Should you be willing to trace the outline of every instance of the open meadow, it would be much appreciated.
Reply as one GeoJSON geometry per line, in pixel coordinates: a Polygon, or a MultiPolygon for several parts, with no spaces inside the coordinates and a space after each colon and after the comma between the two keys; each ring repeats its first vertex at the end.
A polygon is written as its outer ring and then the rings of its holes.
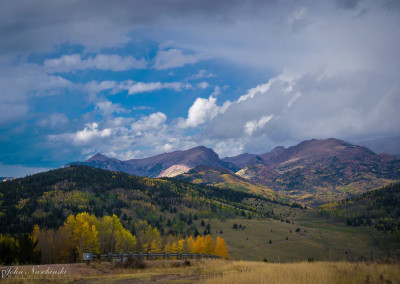
{"type": "MultiPolygon", "coordinates": [[[[110,263],[104,263],[100,264],[94,263],[88,266],[86,264],[42,265],[42,269],[49,267],[54,270],[64,268],[66,272],[66,278],[59,280],[51,280],[51,283],[169,283],[206,283],[210,284],[217,283],[277,283],[281,284],[300,283],[312,284],[335,283],[341,284],[352,283],[400,283],[400,268],[398,264],[387,264],[352,262],[321,262],[271,263],[224,260],[192,260],[187,262],[176,260],[165,261],[159,260],[150,262],[145,261],[146,268],[138,269],[131,268],[121,269],[110,263]]],[[[24,279],[26,280],[2,279],[2,283],[37,283],[44,280],[24,279]]],[[[20,270],[30,270],[32,266],[20,266],[20,270]]]]}
{"type": "MultiPolygon", "coordinates": [[[[376,261],[390,257],[395,260],[400,260],[400,241],[394,239],[393,235],[389,234],[366,227],[358,227],[348,226],[343,223],[337,222],[328,218],[319,216],[317,212],[310,210],[303,210],[277,204],[263,203],[264,208],[274,211],[275,216],[279,216],[278,220],[272,218],[262,219],[241,217],[223,220],[215,219],[204,219],[205,223],[211,225],[213,237],[218,236],[223,237],[227,242],[229,254],[232,259],[237,259],[255,261],[281,262],[308,261],[309,258],[315,261],[350,261],[361,260],[376,261]],[[237,228],[233,229],[236,223],[237,228]]],[[[200,219],[195,223],[201,228],[200,219]]],[[[247,203],[253,203],[250,199],[247,203]]]]}

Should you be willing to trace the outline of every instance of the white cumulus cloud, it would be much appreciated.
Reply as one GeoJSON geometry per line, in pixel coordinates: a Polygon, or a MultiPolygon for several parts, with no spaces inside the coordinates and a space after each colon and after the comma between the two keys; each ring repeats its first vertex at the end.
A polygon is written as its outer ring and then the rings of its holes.
{"type": "Polygon", "coordinates": [[[102,138],[109,137],[112,133],[112,132],[110,128],[106,128],[101,130],[98,129],[98,123],[94,122],[90,124],[86,124],[86,125],[84,129],[75,133],[71,135],[71,137],[74,143],[78,145],[87,143],[97,138],[102,138]]]}
{"type": "Polygon", "coordinates": [[[216,97],[211,96],[207,99],[201,98],[197,98],[189,110],[187,119],[182,120],[178,123],[178,127],[183,128],[187,128],[196,127],[203,124],[207,121],[212,119],[220,112],[220,107],[216,103],[216,97]]]}
{"type": "Polygon", "coordinates": [[[159,112],[152,114],[148,116],[143,117],[139,120],[131,124],[131,129],[135,131],[147,131],[150,129],[154,129],[158,128],[163,125],[166,121],[167,120],[167,116],[163,113],[159,112]]]}

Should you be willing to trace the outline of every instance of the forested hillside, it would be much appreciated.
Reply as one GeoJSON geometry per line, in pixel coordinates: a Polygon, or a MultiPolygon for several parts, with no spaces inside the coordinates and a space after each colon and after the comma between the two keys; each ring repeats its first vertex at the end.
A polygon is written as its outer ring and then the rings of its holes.
{"type": "Polygon", "coordinates": [[[35,224],[48,228],[57,228],[62,225],[69,215],[84,212],[94,214],[99,217],[115,214],[120,217],[125,227],[134,232],[135,228],[134,221],[145,220],[154,227],[158,228],[162,234],[177,234],[192,235],[200,230],[193,225],[193,221],[199,218],[214,217],[222,219],[238,216],[265,215],[271,216],[274,214],[241,202],[246,198],[252,198],[265,201],[277,202],[248,192],[197,185],[171,179],[152,179],[134,176],[118,172],[114,172],[83,166],[72,166],[22,178],[0,184],[0,233],[30,233],[35,224]]]}
{"type": "Polygon", "coordinates": [[[354,226],[371,226],[375,229],[393,234],[400,240],[400,182],[392,185],[386,186],[380,189],[371,191],[349,199],[322,205],[318,210],[323,214],[333,216],[338,219],[344,221],[349,225],[354,226]]]}

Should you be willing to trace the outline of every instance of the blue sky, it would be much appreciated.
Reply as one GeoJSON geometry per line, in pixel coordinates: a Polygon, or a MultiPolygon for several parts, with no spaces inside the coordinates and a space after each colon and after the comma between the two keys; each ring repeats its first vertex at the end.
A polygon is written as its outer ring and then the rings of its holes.
{"type": "Polygon", "coordinates": [[[399,135],[400,82],[399,77],[400,55],[400,6],[398,1],[339,0],[313,1],[141,1],[32,1],[20,3],[5,0],[0,6],[0,176],[20,176],[61,166],[69,162],[86,159],[97,152],[123,160],[145,157],[161,153],[204,145],[213,149],[222,157],[248,152],[263,153],[278,145],[289,146],[306,139],[333,137],[353,141],[399,135]]]}

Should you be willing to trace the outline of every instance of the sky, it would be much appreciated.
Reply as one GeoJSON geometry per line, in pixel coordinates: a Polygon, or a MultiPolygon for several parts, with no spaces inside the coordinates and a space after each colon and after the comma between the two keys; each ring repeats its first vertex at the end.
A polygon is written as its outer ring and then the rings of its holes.
{"type": "Polygon", "coordinates": [[[307,139],[323,139],[333,137],[351,142],[400,135],[400,1],[389,0],[255,1],[248,0],[194,1],[173,0],[121,1],[90,0],[82,1],[29,0],[25,1],[1,0],[0,5],[0,176],[21,176],[62,166],[69,162],[84,160],[97,153],[123,160],[146,157],[176,150],[184,150],[200,145],[212,148],[222,157],[245,153],[266,153],[278,145],[291,146],[307,139]]]}

